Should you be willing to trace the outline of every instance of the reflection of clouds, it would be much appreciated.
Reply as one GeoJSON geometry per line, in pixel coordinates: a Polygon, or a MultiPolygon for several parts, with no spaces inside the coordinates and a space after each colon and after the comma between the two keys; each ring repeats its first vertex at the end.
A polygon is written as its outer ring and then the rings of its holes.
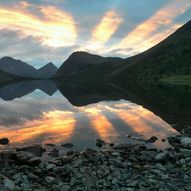
{"type": "Polygon", "coordinates": [[[54,137],[54,143],[69,139],[72,135],[74,128],[75,124],[75,120],[72,112],[64,111],[52,111],[47,113],[43,113],[43,115],[40,120],[36,119],[37,120],[28,121],[24,124],[24,128],[12,129],[1,129],[1,136],[6,137],[11,137],[11,141],[13,144],[16,143],[21,143],[26,142],[30,140],[30,142],[35,142],[38,140],[39,142],[43,142],[44,138],[50,137],[54,137]]]}
{"type": "Polygon", "coordinates": [[[75,107],[70,104],[66,98],[65,98],[58,92],[51,97],[49,97],[41,92],[36,91],[31,94],[20,99],[16,99],[10,102],[0,101],[0,126],[1,136],[8,137],[13,144],[19,144],[22,142],[38,142],[42,143],[49,142],[51,137],[51,142],[56,143],[61,143],[65,141],[70,141],[78,145],[89,146],[94,145],[94,141],[98,136],[108,142],[114,142],[119,141],[126,142],[127,140],[125,137],[126,134],[147,138],[154,135],[160,138],[164,138],[172,133],[177,133],[168,124],[151,112],[143,107],[125,100],[115,101],[105,101],[81,107],[75,107]]]}
{"type": "MultiPolygon", "coordinates": [[[[108,102],[101,102],[97,104],[94,104],[95,107],[92,105],[86,107],[88,108],[84,110],[86,111],[90,110],[94,116],[96,113],[101,111],[111,122],[112,120],[112,114],[117,120],[117,118],[122,120],[123,122],[127,124],[128,128],[130,127],[131,129],[139,135],[143,133],[145,138],[148,138],[154,135],[159,137],[160,138],[166,137],[167,136],[173,133],[176,133],[176,130],[175,130],[167,123],[150,111],[136,104],[123,100],[115,102],[112,101],[108,102]]],[[[99,121],[100,126],[103,125],[99,121]]]]}
{"type": "Polygon", "coordinates": [[[75,109],[59,92],[55,93],[51,98],[43,93],[37,90],[30,94],[20,99],[16,99],[12,101],[5,101],[1,100],[0,103],[0,126],[6,126],[8,127],[14,125],[20,125],[24,123],[29,120],[31,120],[38,119],[42,117],[43,112],[46,112],[57,109],[64,110],[75,110],[75,109]]]}
{"type": "Polygon", "coordinates": [[[117,136],[118,135],[113,127],[113,126],[106,117],[102,114],[102,111],[103,110],[92,107],[90,108],[87,107],[82,109],[82,112],[85,112],[88,116],[91,122],[92,127],[95,129],[99,136],[100,137],[104,140],[110,141],[111,143],[111,139],[117,136]]]}

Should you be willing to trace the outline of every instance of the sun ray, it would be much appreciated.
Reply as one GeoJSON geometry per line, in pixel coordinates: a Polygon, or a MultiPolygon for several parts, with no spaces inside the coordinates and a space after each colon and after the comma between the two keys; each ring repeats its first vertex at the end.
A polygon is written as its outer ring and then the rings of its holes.
{"type": "Polygon", "coordinates": [[[182,1],[176,0],[174,0],[168,4],[164,7],[159,10],[152,16],[148,19],[139,25],[123,39],[117,44],[111,47],[110,49],[106,50],[106,52],[109,52],[115,50],[120,50],[116,53],[122,54],[126,54],[130,55],[134,53],[135,52],[141,52],[153,46],[159,42],[160,42],[160,40],[164,39],[170,34],[176,30],[179,25],[177,25],[173,24],[173,20],[179,15],[183,14],[191,5],[191,1],[189,0],[182,1]],[[157,30],[163,28],[164,28],[161,32],[157,32],[157,30]],[[166,30],[165,27],[169,27],[166,30]],[[158,40],[157,37],[161,37],[158,40]],[[170,30],[169,28],[170,25],[170,30]]]}
{"type": "Polygon", "coordinates": [[[110,11],[105,13],[105,14],[98,25],[93,29],[91,38],[86,44],[79,48],[82,50],[82,49],[87,51],[90,50],[97,51],[101,50],[104,46],[104,45],[112,36],[116,31],[122,22],[124,20],[113,10],[110,11]]]}

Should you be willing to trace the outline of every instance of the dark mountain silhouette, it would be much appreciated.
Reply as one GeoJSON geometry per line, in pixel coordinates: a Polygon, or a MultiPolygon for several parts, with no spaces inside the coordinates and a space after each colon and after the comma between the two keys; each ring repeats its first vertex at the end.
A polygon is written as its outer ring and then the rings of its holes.
{"type": "Polygon", "coordinates": [[[104,58],[96,55],[92,55],[88,53],[84,52],[78,52],[74,53],[65,61],[56,74],[56,77],[60,77],[67,78],[74,80],[88,81],[92,80],[113,81],[124,85],[127,81],[152,80],[157,80],[166,77],[170,76],[183,75],[191,74],[191,21],[187,23],[164,40],[155,46],[142,53],[132,57],[126,59],[114,58],[104,58]]]}
{"type": "Polygon", "coordinates": [[[22,60],[17,60],[10,57],[4,57],[0,59],[0,70],[12,74],[24,77],[34,77],[35,73],[36,73],[36,69],[32,66],[26,63],[21,61],[22,60]]]}
{"type": "Polygon", "coordinates": [[[7,73],[2,71],[0,71],[0,87],[3,85],[11,83],[16,81],[20,79],[18,77],[7,73]]]}
{"type": "Polygon", "coordinates": [[[174,124],[175,129],[180,130],[190,125],[191,123],[191,115],[190,111],[191,103],[191,86],[167,85],[166,84],[146,83],[137,84],[133,83],[128,83],[126,88],[121,87],[114,84],[109,84],[95,83],[97,84],[81,83],[63,83],[57,82],[57,86],[59,90],[67,99],[72,105],[79,107],[103,101],[113,100],[112,101],[123,99],[139,104],[153,112],[159,116],[170,124],[174,124]]]}
{"type": "Polygon", "coordinates": [[[42,78],[50,78],[55,75],[58,69],[53,63],[49,62],[49,63],[42,67],[38,70],[38,76],[40,76],[42,78]]]}
{"type": "Polygon", "coordinates": [[[142,53],[132,57],[126,59],[126,63],[130,63],[119,67],[120,68],[113,73],[113,77],[122,82],[127,79],[138,79],[136,80],[145,79],[159,79],[168,76],[184,75],[191,74],[191,21],[190,21],[184,25],[164,40],[155,46],[142,53]]]}
{"type": "Polygon", "coordinates": [[[62,65],[59,69],[56,74],[56,77],[62,77],[66,75],[74,75],[85,70],[93,65],[99,65],[97,64],[107,63],[122,62],[123,60],[123,59],[115,57],[103,57],[96,55],[91,54],[86,52],[80,51],[78,52],[74,52],[62,65]]]}
{"type": "Polygon", "coordinates": [[[17,60],[10,57],[4,57],[0,59],[0,71],[3,71],[7,73],[23,77],[32,78],[49,78],[56,74],[57,69],[52,63],[48,63],[48,64],[39,69],[34,68],[34,67],[26,63],[21,61],[22,60],[17,60]]]}
{"type": "Polygon", "coordinates": [[[0,88],[0,98],[2,98],[4,100],[13,100],[13,99],[22,97],[38,89],[42,91],[48,95],[50,96],[54,94],[57,90],[57,87],[53,81],[47,80],[29,80],[27,81],[21,81],[17,83],[14,83],[6,85],[0,88]]]}

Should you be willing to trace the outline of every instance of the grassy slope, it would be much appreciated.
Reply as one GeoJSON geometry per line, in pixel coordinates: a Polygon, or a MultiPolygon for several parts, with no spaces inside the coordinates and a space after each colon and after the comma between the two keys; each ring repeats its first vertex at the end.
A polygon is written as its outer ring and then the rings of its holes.
{"type": "Polygon", "coordinates": [[[171,77],[169,76],[187,75],[191,74],[191,21],[190,21],[171,35],[166,39],[157,45],[150,49],[140,54],[130,58],[126,59],[125,62],[107,63],[103,63],[91,66],[81,71],[74,75],[66,75],[65,78],[71,80],[85,81],[89,83],[92,81],[102,81],[106,82],[110,81],[119,83],[120,85],[124,85],[128,82],[132,81],[149,80],[158,80],[164,78],[171,77]]]}
{"type": "Polygon", "coordinates": [[[157,80],[165,77],[181,75],[186,75],[191,74],[191,21],[190,21],[171,35],[166,39],[157,45],[150,49],[136,56],[130,58],[126,60],[129,64],[119,68],[113,75],[115,79],[121,82],[125,81],[126,79],[133,80],[131,79],[142,80],[157,80]]]}
{"type": "Polygon", "coordinates": [[[1,71],[0,72],[0,87],[5,85],[16,81],[20,79],[20,78],[17,77],[13,75],[11,75],[5,72],[1,71]]]}
{"type": "Polygon", "coordinates": [[[181,76],[176,76],[166,77],[159,80],[160,81],[164,83],[174,84],[181,85],[187,85],[191,86],[191,75],[179,75],[181,76]]]}

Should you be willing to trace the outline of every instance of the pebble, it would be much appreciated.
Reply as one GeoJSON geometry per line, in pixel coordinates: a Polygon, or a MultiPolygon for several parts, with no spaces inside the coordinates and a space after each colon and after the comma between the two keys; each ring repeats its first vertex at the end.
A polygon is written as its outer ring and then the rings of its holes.
{"type": "Polygon", "coordinates": [[[53,184],[55,182],[55,178],[50,176],[49,176],[45,177],[45,179],[46,183],[51,184],[53,184]]]}
{"type": "Polygon", "coordinates": [[[7,156],[11,156],[11,154],[4,155],[0,151],[0,156],[3,156],[7,165],[2,165],[0,171],[0,190],[19,191],[36,191],[41,190],[46,191],[56,190],[61,191],[106,190],[117,190],[121,191],[134,190],[159,190],[163,191],[178,190],[189,190],[191,177],[191,149],[182,147],[185,140],[185,135],[169,138],[172,148],[161,151],[155,149],[151,149],[142,144],[131,145],[129,144],[121,144],[106,148],[102,147],[96,150],[94,149],[86,149],[81,152],[71,151],[67,151],[63,157],[51,158],[51,161],[44,161],[39,157],[35,157],[33,153],[19,150],[13,153],[18,157],[4,157],[7,156]],[[38,159],[40,163],[33,166],[29,165],[29,161],[38,159]]]}

